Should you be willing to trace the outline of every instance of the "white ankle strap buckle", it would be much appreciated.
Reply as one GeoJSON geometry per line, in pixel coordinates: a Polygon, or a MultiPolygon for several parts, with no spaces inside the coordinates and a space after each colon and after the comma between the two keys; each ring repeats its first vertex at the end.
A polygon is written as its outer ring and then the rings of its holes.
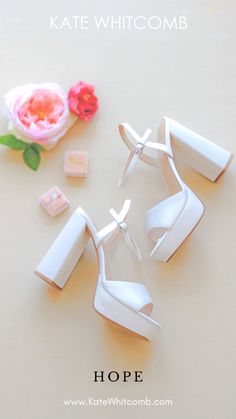
{"type": "Polygon", "coordinates": [[[128,227],[125,221],[126,218],[131,204],[131,200],[125,200],[123,207],[119,214],[118,215],[112,207],[109,211],[116,223],[116,225],[124,238],[127,244],[132,255],[136,257],[137,259],[141,261],[142,257],[141,252],[137,243],[134,238],[129,231],[128,227]]]}
{"type": "MultiPolygon", "coordinates": [[[[158,143],[154,141],[147,141],[151,133],[151,129],[147,129],[142,137],[128,124],[124,123],[119,126],[121,136],[124,141],[130,150],[130,154],[120,177],[119,182],[118,181],[119,186],[124,185],[135,166],[139,158],[141,158],[147,162],[151,159],[144,151],[144,147],[154,150],[167,154],[169,157],[173,157],[172,151],[166,144],[158,143]],[[132,145],[128,138],[125,131],[127,131],[133,140],[132,145]],[[144,152],[144,156],[141,156],[144,152]]],[[[158,162],[158,158],[156,158],[155,161],[158,162]]]]}
{"type": "Polygon", "coordinates": [[[136,257],[141,262],[142,258],[141,252],[137,243],[129,231],[128,227],[125,221],[129,211],[131,203],[131,200],[127,199],[124,204],[119,214],[113,209],[108,210],[114,219],[113,221],[97,233],[94,239],[97,248],[101,242],[106,238],[114,239],[113,234],[117,231],[121,233],[127,244],[132,255],[136,257]]]}
{"type": "Polygon", "coordinates": [[[136,146],[135,153],[137,154],[141,154],[143,152],[145,144],[143,143],[138,142],[136,146]]]}
{"type": "Polygon", "coordinates": [[[126,223],[125,222],[122,222],[118,223],[118,224],[121,232],[124,233],[128,232],[128,228],[126,223]]]}

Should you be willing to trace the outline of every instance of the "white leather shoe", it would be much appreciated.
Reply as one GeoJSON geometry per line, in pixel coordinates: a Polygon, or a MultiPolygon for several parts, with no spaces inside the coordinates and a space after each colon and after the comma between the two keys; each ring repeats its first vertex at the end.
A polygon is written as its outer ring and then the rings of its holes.
{"type": "Polygon", "coordinates": [[[119,186],[123,185],[134,168],[138,160],[140,159],[147,163],[160,168],[170,196],[165,200],[157,204],[146,213],[146,220],[147,230],[150,238],[156,243],[150,255],[160,261],[168,261],[183,242],[196,227],[204,213],[204,205],[181,178],[176,168],[174,160],[177,156],[183,159],[195,169],[212,181],[216,181],[219,177],[226,169],[232,157],[232,154],[201,136],[173,120],[164,116],[158,130],[158,142],[148,140],[152,130],[147,129],[143,136],[140,136],[129,124],[125,123],[119,125],[119,129],[122,139],[130,150],[130,155],[119,180],[119,186]]]}
{"type": "Polygon", "coordinates": [[[94,300],[94,307],[97,312],[109,320],[129,331],[150,340],[156,335],[160,328],[159,324],[150,317],[153,306],[152,300],[145,286],[139,283],[120,281],[113,281],[110,270],[109,257],[111,246],[117,238],[122,237],[124,238],[131,252],[140,260],[142,259],[139,247],[129,231],[125,221],[132,201],[126,200],[119,214],[116,213],[114,209],[109,210],[114,220],[99,232],[81,206],[76,210],[36,269],[35,273],[52,285],[62,289],[65,284],[77,261],[83,252],[89,238],[91,237],[98,255],[99,265],[99,275],[94,300]]]}

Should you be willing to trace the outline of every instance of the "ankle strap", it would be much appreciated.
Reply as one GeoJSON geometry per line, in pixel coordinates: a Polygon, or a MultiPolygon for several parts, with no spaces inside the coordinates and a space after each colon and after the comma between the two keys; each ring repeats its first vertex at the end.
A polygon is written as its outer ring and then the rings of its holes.
{"type": "Polygon", "coordinates": [[[95,243],[97,248],[101,242],[105,239],[109,239],[113,242],[119,232],[125,240],[128,246],[130,251],[137,259],[141,261],[142,257],[141,252],[137,243],[134,238],[129,231],[126,222],[126,218],[130,208],[131,200],[126,199],[119,215],[112,207],[109,211],[115,221],[113,221],[97,233],[95,237],[95,243]]]}
{"type": "Polygon", "coordinates": [[[119,124],[119,130],[122,138],[130,150],[130,154],[118,182],[119,186],[123,185],[127,180],[129,176],[134,168],[140,157],[149,164],[153,164],[153,160],[157,165],[158,159],[155,159],[144,152],[145,148],[148,148],[153,150],[157,150],[168,155],[169,157],[173,158],[172,150],[165,144],[152,141],[147,141],[151,133],[151,129],[147,129],[142,137],[127,123],[119,124]],[[132,143],[128,138],[126,132],[127,130],[133,140],[132,143]]]}

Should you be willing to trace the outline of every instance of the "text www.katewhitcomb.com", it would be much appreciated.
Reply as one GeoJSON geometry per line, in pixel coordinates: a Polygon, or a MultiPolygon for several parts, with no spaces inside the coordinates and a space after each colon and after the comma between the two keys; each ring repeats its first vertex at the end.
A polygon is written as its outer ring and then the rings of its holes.
{"type": "Polygon", "coordinates": [[[69,407],[90,407],[88,406],[94,407],[105,406],[109,407],[110,406],[123,407],[127,406],[140,407],[140,406],[157,407],[173,406],[173,400],[166,400],[162,399],[158,400],[151,400],[146,397],[143,399],[131,399],[114,397],[104,398],[105,399],[100,398],[96,399],[92,397],[87,398],[89,399],[76,399],[72,400],[72,399],[63,400],[64,406],[69,407]]]}

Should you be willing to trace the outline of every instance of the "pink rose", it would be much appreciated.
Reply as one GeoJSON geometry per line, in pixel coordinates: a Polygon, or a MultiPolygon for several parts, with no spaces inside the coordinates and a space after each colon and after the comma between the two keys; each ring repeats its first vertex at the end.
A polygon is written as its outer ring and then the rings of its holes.
{"type": "Polygon", "coordinates": [[[71,112],[77,116],[82,120],[89,121],[93,118],[98,109],[98,100],[94,93],[95,88],[93,86],[81,81],[74,86],[69,90],[68,96],[69,108],[71,112]]]}
{"type": "Polygon", "coordinates": [[[67,97],[63,90],[57,84],[51,83],[39,84],[41,85],[30,84],[15,88],[9,91],[5,97],[5,104],[7,115],[9,119],[8,129],[17,137],[27,142],[32,142],[40,144],[47,149],[54,147],[59,139],[64,135],[76,119],[69,111],[67,97]]]}

